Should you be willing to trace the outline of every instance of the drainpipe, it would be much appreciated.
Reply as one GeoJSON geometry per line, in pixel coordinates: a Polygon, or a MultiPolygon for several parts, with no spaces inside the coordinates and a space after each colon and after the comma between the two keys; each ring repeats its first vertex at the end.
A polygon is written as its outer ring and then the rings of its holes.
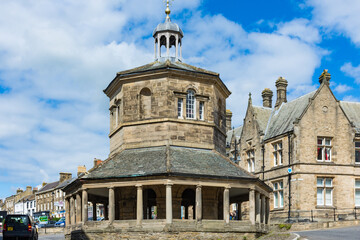
{"type": "MultiPolygon", "coordinates": [[[[288,222],[290,222],[291,214],[291,173],[292,172],[288,171],[288,182],[289,190],[288,197],[289,203],[288,218],[288,222]]],[[[289,131],[288,136],[288,169],[290,169],[291,159],[291,135],[289,131]]]]}

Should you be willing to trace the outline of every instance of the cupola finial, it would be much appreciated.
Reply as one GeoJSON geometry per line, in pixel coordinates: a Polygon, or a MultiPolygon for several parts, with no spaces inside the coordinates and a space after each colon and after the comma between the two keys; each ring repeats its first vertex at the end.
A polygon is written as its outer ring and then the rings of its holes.
{"type": "Polygon", "coordinates": [[[170,7],[169,9],[170,2],[171,1],[167,0],[167,6],[165,11],[166,15],[166,20],[164,21],[170,21],[170,16],[169,16],[171,12],[170,7]]]}

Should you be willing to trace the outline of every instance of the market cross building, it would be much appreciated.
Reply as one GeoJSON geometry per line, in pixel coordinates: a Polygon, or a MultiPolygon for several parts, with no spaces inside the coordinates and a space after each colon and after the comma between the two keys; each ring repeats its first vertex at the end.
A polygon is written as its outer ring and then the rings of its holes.
{"type": "MultiPolygon", "coordinates": [[[[247,236],[253,237],[266,232],[269,215],[269,200],[271,188],[254,176],[248,173],[226,157],[226,99],[231,93],[221,80],[218,74],[183,63],[181,51],[183,33],[179,26],[170,20],[170,10],[167,6],[165,22],[158,25],[153,33],[155,61],[144,66],[118,73],[113,80],[103,92],[110,98],[110,151],[109,158],[86,174],[64,188],[66,195],[66,218],[66,239],[101,239],[119,237],[123,234],[134,237],[151,236],[155,239],[162,237],[175,237],[193,239],[199,236],[209,239],[247,236]],[[229,208],[232,203],[249,205],[249,212],[237,221],[230,221],[229,208]],[[93,206],[104,203],[105,221],[89,221],[88,216],[89,201],[93,206]]],[[[95,210],[92,219],[97,219],[95,210]]]]}

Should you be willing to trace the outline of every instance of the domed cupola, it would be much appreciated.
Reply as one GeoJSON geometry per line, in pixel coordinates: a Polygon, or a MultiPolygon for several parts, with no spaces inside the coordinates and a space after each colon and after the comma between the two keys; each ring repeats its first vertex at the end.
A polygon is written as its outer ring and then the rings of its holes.
{"type": "Polygon", "coordinates": [[[163,62],[164,61],[169,60],[173,62],[182,60],[182,41],[183,33],[180,27],[176,23],[172,23],[170,19],[170,15],[169,0],[167,0],[167,7],[165,11],[166,15],[165,23],[160,23],[153,32],[153,36],[155,40],[154,50],[155,56],[155,61],[159,61],[163,62]],[[165,45],[166,53],[161,53],[161,47],[165,45]],[[175,51],[171,51],[171,47],[175,47],[175,51]]]}

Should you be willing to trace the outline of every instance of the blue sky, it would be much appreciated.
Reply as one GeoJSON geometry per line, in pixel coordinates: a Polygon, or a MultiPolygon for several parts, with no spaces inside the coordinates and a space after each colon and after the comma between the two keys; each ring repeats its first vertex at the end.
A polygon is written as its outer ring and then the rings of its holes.
{"type": "MultiPolygon", "coordinates": [[[[77,165],[85,165],[88,169],[92,166],[94,158],[106,159],[109,152],[109,139],[108,100],[102,91],[118,72],[154,61],[152,32],[156,25],[165,19],[163,0],[59,0],[16,0],[18,1],[0,1],[0,199],[15,193],[16,189],[58,180],[60,172],[72,172],[75,176],[77,165]]],[[[248,93],[252,92],[253,104],[261,105],[261,91],[267,86],[275,92],[274,82],[280,75],[288,80],[288,99],[293,99],[317,88],[319,75],[326,68],[332,74],[331,87],[338,100],[359,101],[360,67],[359,49],[360,45],[360,1],[354,0],[326,0],[286,0],[229,0],[225,1],[207,0],[174,0],[171,7],[171,19],[184,30],[183,56],[186,63],[218,72],[232,93],[226,106],[233,111],[233,126],[241,126],[247,104],[248,93]]]]}

